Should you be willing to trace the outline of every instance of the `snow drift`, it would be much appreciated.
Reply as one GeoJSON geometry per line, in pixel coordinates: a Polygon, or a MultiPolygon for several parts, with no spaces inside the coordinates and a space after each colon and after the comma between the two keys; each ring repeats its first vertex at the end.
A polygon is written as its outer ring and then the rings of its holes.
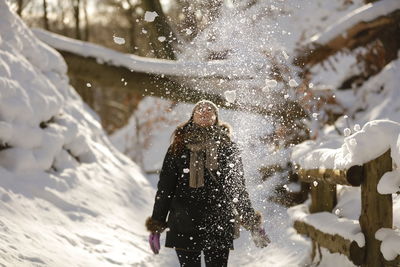
{"type": "Polygon", "coordinates": [[[95,114],[83,102],[68,82],[65,63],[59,54],[38,40],[16,15],[11,12],[6,1],[0,0],[0,189],[0,225],[2,236],[0,240],[0,264],[4,266],[94,266],[129,265],[143,261],[150,253],[146,250],[145,231],[143,225],[144,217],[150,210],[149,199],[152,199],[154,191],[143,176],[139,167],[120,153],[110,144],[95,114]]]}

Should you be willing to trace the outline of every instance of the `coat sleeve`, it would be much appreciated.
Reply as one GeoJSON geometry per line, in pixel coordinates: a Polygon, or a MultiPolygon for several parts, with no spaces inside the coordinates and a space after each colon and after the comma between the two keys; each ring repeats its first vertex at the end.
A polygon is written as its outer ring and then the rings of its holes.
{"type": "Polygon", "coordinates": [[[238,211],[241,225],[248,230],[252,230],[260,225],[262,221],[261,213],[253,209],[249,195],[247,191],[245,182],[243,165],[242,160],[239,149],[235,143],[233,144],[228,157],[228,167],[230,170],[230,180],[232,184],[232,200],[237,211],[238,211]]]}
{"type": "Polygon", "coordinates": [[[169,211],[171,202],[174,196],[177,182],[177,171],[175,158],[173,154],[171,146],[168,149],[163,161],[163,164],[160,173],[159,178],[152,215],[151,217],[147,218],[146,223],[147,231],[161,233],[166,227],[166,218],[169,211]]]}

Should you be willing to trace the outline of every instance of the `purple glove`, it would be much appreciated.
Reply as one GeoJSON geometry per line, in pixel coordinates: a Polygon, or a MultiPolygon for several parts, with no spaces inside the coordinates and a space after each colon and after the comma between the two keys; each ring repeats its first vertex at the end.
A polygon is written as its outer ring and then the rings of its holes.
{"type": "Polygon", "coordinates": [[[158,254],[160,249],[160,234],[158,233],[151,233],[149,236],[149,242],[151,249],[152,250],[154,254],[158,254]]]}
{"type": "Polygon", "coordinates": [[[257,247],[263,248],[269,246],[267,245],[271,242],[270,240],[265,232],[265,229],[262,227],[256,229],[251,232],[253,241],[257,247]]]}

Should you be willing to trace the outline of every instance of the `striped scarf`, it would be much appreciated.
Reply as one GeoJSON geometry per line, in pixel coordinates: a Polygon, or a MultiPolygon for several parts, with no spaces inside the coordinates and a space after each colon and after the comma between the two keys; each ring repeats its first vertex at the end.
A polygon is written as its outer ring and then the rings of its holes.
{"type": "Polygon", "coordinates": [[[218,166],[218,148],[221,142],[222,141],[227,140],[223,138],[225,134],[219,126],[203,127],[193,124],[188,130],[186,136],[186,146],[190,151],[190,164],[189,173],[190,171],[189,186],[192,188],[198,188],[204,186],[204,176],[205,168],[211,170],[217,170],[218,166]]]}

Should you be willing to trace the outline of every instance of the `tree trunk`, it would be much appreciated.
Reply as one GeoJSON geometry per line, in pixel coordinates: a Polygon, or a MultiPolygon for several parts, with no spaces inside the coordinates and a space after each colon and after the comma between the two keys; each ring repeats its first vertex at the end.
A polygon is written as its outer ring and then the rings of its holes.
{"type": "Polygon", "coordinates": [[[85,26],[84,33],[85,31],[84,40],[87,41],[89,40],[89,21],[87,7],[87,1],[89,0],[83,0],[83,7],[85,23],[85,26]]]}
{"type": "Polygon", "coordinates": [[[79,40],[81,40],[80,25],[80,0],[74,0],[73,3],[74,12],[75,24],[75,38],[79,40]]]}
{"type": "Polygon", "coordinates": [[[49,24],[47,14],[47,0],[43,0],[43,18],[44,28],[47,30],[49,30],[49,24]]]}
{"type": "Polygon", "coordinates": [[[23,2],[23,0],[18,0],[17,3],[17,14],[22,18],[23,2]]]}
{"type": "Polygon", "coordinates": [[[65,0],[58,0],[57,4],[59,8],[60,12],[59,18],[58,27],[62,34],[63,35],[67,36],[68,35],[67,32],[64,22],[65,18],[65,6],[63,5],[63,1],[65,0]]]}
{"type": "Polygon", "coordinates": [[[133,51],[134,54],[140,55],[139,43],[137,41],[138,36],[139,38],[139,34],[137,30],[138,28],[138,24],[136,21],[137,17],[136,13],[136,9],[138,6],[138,4],[133,4],[129,1],[125,1],[129,4],[129,9],[125,12],[124,13],[129,23],[129,47],[134,50],[133,51]],[[133,48],[138,47],[138,50],[133,48]]]}
{"type": "Polygon", "coordinates": [[[177,8],[176,14],[173,14],[173,16],[178,17],[182,14],[184,15],[184,19],[182,21],[178,20],[179,22],[178,31],[181,31],[185,29],[190,29],[193,33],[189,35],[184,36],[186,35],[181,36],[182,39],[188,40],[192,40],[197,35],[199,31],[199,27],[197,18],[195,13],[197,9],[197,7],[192,1],[184,0],[177,0],[176,5],[177,3],[177,8]]]}
{"type": "Polygon", "coordinates": [[[146,22],[150,26],[149,30],[150,36],[150,40],[154,53],[157,58],[172,59],[172,60],[176,58],[173,49],[172,44],[176,37],[172,29],[168,23],[167,19],[163,11],[159,0],[143,0],[142,5],[144,11],[154,12],[155,11],[158,15],[153,22],[146,22]],[[160,42],[157,38],[163,36],[167,39],[163,42],[160,42]]]}

